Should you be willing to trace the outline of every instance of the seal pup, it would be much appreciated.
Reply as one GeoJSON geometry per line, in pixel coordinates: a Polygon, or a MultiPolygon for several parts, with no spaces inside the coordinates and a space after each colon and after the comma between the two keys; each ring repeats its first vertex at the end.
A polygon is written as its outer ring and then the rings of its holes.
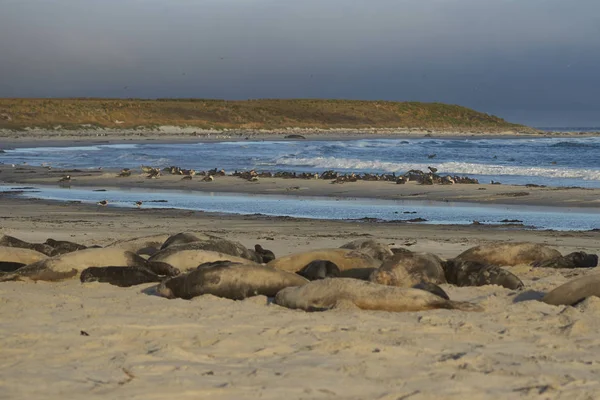
{"type": "Polygon", "coordinates": [[[351,249],[360,251],[378,260],[383,261],[394,254],[389,246],[376,240],[370,239],[358,239],[340,246],[340,248],[347,249],[351,249]]]}
{"type": "Polygon", "coordinates": [[[330,261],[324,260],[316,260],[311,262],[299,271],[295,273],[302,276],[310,281],[331,277],[331,278],[340,276],[341,272],[337,265],[330,261]]]}
{"type": "Polygon", "coordinates": [[[357,250],[343,249],[322,249],[310,251],[302,253],[297,253],[278,258],[266,264],[276,268],[292,272],[298,272],[312,261],[319,260],[326,260],[332,262],[337,265],[341,272],[352,269],[360,269],[377,268],[381,265],[380,261],[375,259],[368,255],[357,250]]]}
{"type": "Polygon", "coordinates": [[[158,275],[146,268],[142,267],[129,267],[110,266],[106,267],[90,267],[82,271],[80,277],[81,283],[94,282],[108,283],[115,286],[124,287],[128,287],[146,283],[159,282],[163,279],[158,275]]]}
{"type": "Polygon", "coordinates": [[[553,305],[575,305],[580,302],[591,296],[600,297],[600,274],[595,274],[593,275],[581,276],[555,288],[544,296],[540,301],[553,305]]]}
{"type": "Polygon", "coordinates": [[[577,252],[573,252],[564,256],[553,258],[548,260],[535,262],[531,265],[535,267],[546,268],[595,268],[598,264],[598,255],[594,254],[589,254],[582,251],[577,252]]]}
{"type": "Polygon", "coordinates": [[[523,282],[515,275],[510,272],[495,265],[488,264],[475,261],[455,260],[447,260],[443,264],[446,280],[450,283],[460,287],[469,286],[497,285],[514,290],[522,289],[524,286],[523,282]]]}
{"type": "Polygon", "coordinates": [[[470,261],[476,261],[488,264],[502,266],[511,266],[544,261],[562,256],[560,252],[556,250],[544,245],[526,242],[517,242],[515,243],[492,243],[478,246],[468,249],[456,257],[455,260],[470,261]]]}
{"type": "Polygon", "coordinates": [[[115,248],[92,248],[69,253],[37,261],[19,269],[12,273],[0,274],[0,281],[27,279],[32,280],[42,280],[53,281],[66,279],[74,277],[80,272],[89,267],[98,267],[110,265],[118,266],[139,267],[145,267],[147,261],[134,253],[115,248]]]}
{"type": "Polygon", "coordinates": [[[442,265],[442,260],[434,254],[428,253],[398,253],[389,258],[377,269],[370,275],[369,280],[372,282],[385,285],[401,287],[411,287],[422,282],[427,282],[435,284],[447,283],[442,265]]]}
{"type": "Polygon", "coordinates": [[[397,312],[410,311],[419,311],[435,309],[453,309],[467,311],[482,311],[481,306],[465,302],[450,301],[421,289],[394,287],[348,278],[328,278],[321,280],[316,280],[299,287],[290,287],[280,290],[275,297],[274,303],[287,308],[309,311],[323,311],[335,308],[358,308],[364,310],[376,310],[397,312]]]}
{"type": "Polygon", "coordinates": [[[252,296],[261,295],[273,297],[282,289],[292,286],[301,286],[309,282],[306,279],[296,274],[283,271],[265,265],[250,263],[238,263],[225,261],[223,262],[211,262],[200,265],[196,270],[164,281],[160,284],[157,291],[159,295],[168,298],[179,298],[188,299],[206,294],[236,300],[241,300],[252,296]]]}
{"type": "Polygon", "coordinates": [[[244,247],[241,243],[219,238],[207,240],[200,240],[184,244],[175,245],[171,245],[152,256],[154,258],[161,257],[161,254],[170,254],[184,250],[204,250],[229,254],[235,257],[240,257],[254,262],[261,263],[262,259],[257,253],[244,247]]]}
{"type": "Polygon", "coordinates": [[[262,261],[262,263],[267,263],[275,259],[276,258],[273,252],[269,250],[265,249],[260,245],[256,243],[255,248],[255,252],[261,257],[262,261]]]}

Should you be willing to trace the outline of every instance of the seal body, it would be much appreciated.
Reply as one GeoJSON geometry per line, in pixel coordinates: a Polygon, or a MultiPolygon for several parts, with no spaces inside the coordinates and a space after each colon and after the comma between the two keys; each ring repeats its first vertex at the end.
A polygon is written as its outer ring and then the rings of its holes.
{"type": "Polygon", "coordinates": [[[201,250],[179,249],[178,246],[174,246],[161,251],[148,259],[148,263],[161,262],[166,263],[183,272],[194,270],[201,264],[209,262],[222,261],[229,261],[243,263],[252,263],[249,260],[231,255],[213,251],[201,250]]]}
{"type": "Polygon", "coordinates": [[[595,254],[589,254],[582,251],[577,252],[573,252],[567,255],[533,263],[533,267],[558,268],[595,268],[598,264],[598,256],[595,254]]]}
{"type": "Polygon", "coordinates": [[[51,251],[50,255],[53,256],[64,254],[75,251],[82,250],[86,249],[88,247],[83,245],[68,241],[59,241],[49,238],[44,243],[52,247],[52,251],[51,251]]]}
{"type": "Polygon", "coordinates": [[[81,272],[80,279],[81,283],[90,282],[102,282],[121,287],[128,287],[145,283],[157,282],[161,282],[161,277],[148,269],[143,267],[125,267],[109,266],[107,267],[91,267],[86,269],[81,272]]]}
{"type": "Polygon", "coordinates": [[[261,258],[261,262],[263,263],[267,263],[274,260],[276,258],[274,253],[272,251],[265,249],[260,245],[256,243],[255,247],[255,251],[261,258]]]}
{"type": "Polygon", "coordinates": [[[50,256],[54,248],[46,244],[36,243],[30,243],[14,237],[7,235],[3,235],[0,239],[0,246],[6,247],[10,247],[28,249],[37,251],[45,255],[50,256]]]}
{"type": "Polygon", "coordinates": [[[496,243],[477,246],[469,249],[457,256],[454,260],[469,261],[476,261],[488,264],[502,266],[510,266],[540,262],[554,258],[561,257],[561,252],[544,245],[526,242],[518,242],[516,243],[496,243]]]}
{"type": "Polygon", "coordinates": [[[248,249],[241,244],[230,240],[215,238],[217,239],[203,240],[199,240],[188,243],[175,245],[173,244],[153,255],[152,258],[158,258],[184,250],[202,250],[222,253],[260,263],[262,262],[262,258],[257,255],[256,252],[248,249]]]}
{"type": "Polygon", "coordinates": [[[545,295],[541,301],[553,305],[574,305],[584,300],[588,297],[593,296],[600,297],[600,274],[593,274],[595,275],[582,276],[568,282],[556,288],[545,295]]]}
{"type": "Polygon", "coordinates": [[[273,296],[282,289],[291,286],[300,286],[308,283],[306,279],[296,274],[283,271],[264,265],[252,263],[238,263],[226,261],[222,262],[208,263],[201,265],[194,271],[163,281],[159,286],[158,293],[164,297],[189,299],[206,294],[235,300],[239,300],[256,295],[273,296]]]}
{"type": "Polygon", "coordinates": [[[524,286],[523,282],[515,275],[508,271],[497,266],[474,261],[454,260],[449,260],[444,263],[444,269],[446,278],[449,283],[463,287],[468,286],[499,285],[512,290],[522,289],[524,286]]]}
{"type": "Polygon", "coordinates": [[[410,252],[406,253],[399,253],[390,257],[376,270],[371,275],[369,279],[372,282],[386,285],[402,287],[411,287],[422,282],[428,282],[434,284],[439,284],[446,283],[446,279],[440,258],[433,254],[427,253],[417,253],[410,252]]]}
{"type": "Polygon", "coordinates": [[[10,247],[0,246],[0,262],[7,262],[27,264],[33,263],[48,258],[48,256],[38,251],[26,248],[16,247],[10,247]]]}
{"type": "Polygon", "coordinates": [[[370,239],[358,239],[341,246],[340,248],[357,250],[369,255],[375,259],[383,261],[390,257],[394,254],[389,246],[376,240],[370,239]]]}
{"type": "Polygon", "coordinates": [[[440,308],[470,311],[481,311],[480,307],[470,303],[450,301],[424,290],[389,286],[348,278],[330,278],[311,282],[303,286],[286,288],[277,293],[274,302],[279,305],[289,308],[310,311],[323,311],[338,307],[344,307],[348,304],[354,307],[365,310],[375,310],[399,312],[404,311],[420,311],[440,308]]]}
{"type": "Polygon", "coordinates": [[[302,276],[310,281],[332,277],[340,277],[340,272],[339,268],[335,264],[330,261],[324,260],[314,260],[296,273],[301,276],[302,276]]]}
{"type": "Polygon", "coordinates": [[[41,260],[28,265],[19,269],[12,273],[4,274],[0,275],[0,281],[20,279],[41,280],[46,280],[50,281],[66,279],[74,277],[88,267],[113,266],[143,267],[147,264],[144,259],[134,253],[113,248],[94,248],[69,253],[41,260]]]}
{"type": "Polygon", "coordinates": [[[134,238],[126,240],[122,240],[111,243],[105,248],[118,248],[135,253],[139,255],[152,255],[158,252],[163,243],[169,238],[169,234],[158,234],[149,236],[134,238]]]}
{"type": "Polygon", "coordinates": [[[347,270],[356,269],[378,268],[381,264],[381,262],[364,253],[356,250],[344,249],[322,249],[302,253],[298,253],[278,258],[268,263],[267,265],[283,270],[293,272],[297,272],[313,261],[318,260],[326,260],[336,264],[342,273],[347,270]]]}
{"type": "Polygon", "coordinates": [[[211,235],[207,235],[202,233],[196,232],[182,232],[168,237],[161,246],[160,249],[163,250],[171,246],[181,245],[200,241],[205,240],[220,239],[219,237],[211,235]]]}

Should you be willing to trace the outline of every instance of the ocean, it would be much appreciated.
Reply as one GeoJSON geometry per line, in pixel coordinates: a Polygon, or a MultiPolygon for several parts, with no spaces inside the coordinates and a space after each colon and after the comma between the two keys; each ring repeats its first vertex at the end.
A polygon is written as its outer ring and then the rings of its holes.
{"type": "Polygon", "coordinates": [[[69,147],[30,147],[7,149],[0,156],[0,162],[6,164],[50,165],[57,168],[137,168],[143,164],[157,167],[176,166],[198,170],[217,168],[231,172],[238,170],[320,172],[331,169],[342,172],[403,173],[411,169],[427,170],[428,165],[437,168],[439,174],[465,175],[479,179],[480,183],[488,183],[492,180],[507,184],[535,184],[553,186],[573,186],[600,188],[600,137],[561,138],[515,138],[505,139],[469,138],[369,139],[347,140],[294,140],[180,143],[176,144],[149,143],[145,144],[108,144],[80,145],[69,147]]]}

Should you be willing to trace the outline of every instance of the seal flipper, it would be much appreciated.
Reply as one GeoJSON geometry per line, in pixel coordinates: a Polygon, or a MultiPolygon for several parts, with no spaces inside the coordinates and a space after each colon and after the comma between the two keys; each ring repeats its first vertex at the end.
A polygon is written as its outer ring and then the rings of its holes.
{"type": "Polygon", "coordinates": [[[424,290],[428,292],[438,296],[446,300],[450,300],[449,296],[447,294],[442,288],[437,285],[430,282],[425,282],[423,281],[413,286],[412,287],[412,288],[424,290]]]}

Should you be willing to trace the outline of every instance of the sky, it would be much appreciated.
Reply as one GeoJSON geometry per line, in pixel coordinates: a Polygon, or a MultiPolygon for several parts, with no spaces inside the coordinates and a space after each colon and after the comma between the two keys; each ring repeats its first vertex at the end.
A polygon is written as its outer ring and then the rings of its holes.
{"type": "Polygon", "coordinates": [[[0,0],[0,97],[220,98],[225,99],[274,98],[324,98],[440,102],[458,104],[532,126],[600,126],[600,0],[0,0]]]}

